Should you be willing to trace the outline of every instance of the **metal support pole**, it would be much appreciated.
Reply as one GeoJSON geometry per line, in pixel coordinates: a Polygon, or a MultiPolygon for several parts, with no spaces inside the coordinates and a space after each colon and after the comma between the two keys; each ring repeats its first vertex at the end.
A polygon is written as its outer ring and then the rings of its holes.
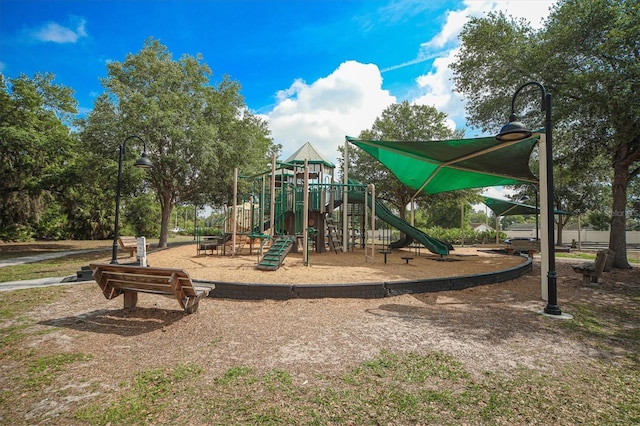
{"type": "Polygon", "coordinates": [[[544,309],[544,313],[560,317],[562,313],[557,303],[557,274],[555,268],[554,208],[553,154],[553,140],[552,99],[551,94],[547,93],[543,85],[535,81],[530,81],[520,86],[513,95],[511,103],[511,114],[509,118],[509,123],[504,126],[496,137],[500,141],[512,141],[523,140],[532,136],[532,132],[526,129],[522,123],[518,122],[515,113],[515,101],[521,90],[530,85],[536,85],[540,90],[542,95],[541,100],[541,110],[545,112],[545,124],[544,149],[542,149],[542,137],[541,140],[540,165],[541,171],[540,176],[541,180],[542,202],[544,206],[543,211],[545,218],[546,247],[543,247],[542,256],[542,270],[547,266],[547,282],[548,304],[544,309]]]}
{"type": "MultiPolygon", "coordinates": [[[[549,253],[548,288],[549,298],[548,303],[544,310],[545,313],[553,315],[561,315],[562,313],[557,302],[557,274],[555,268],[555,249],[554,226],[554,191],[553,168],[552,131],[553,127],[552,114],[552,98],[550,93],[546,93],[545,97],[545,105],[546,115],[545,124],[546,146],[546,154],[547,194],[547,230],[548,234],[547,239],[549,253]]],[[[540,86],[544,95],[545,91],[544,88],[540,86]]]]}
{"type": "Polygon", "coordinates": [[[125,145],[123,142],[119,147],[119,157],[118,170],[117,181],[116,198],[115,215],[114,236],[112,250],[112,255],[111,264],[118,264],[117,256],[119,233],[119,222],[120,200],[121,187],[122,173],[122,168],[123,158],[125,149],[125,145]]]}
{"type": "Polygon", "coordinates": [[[114,231],[114,235],[112,249],[112,255],[111,264],[118,264],[117,256],[119,233],[119,219],[122,175],[122,167],[125,150],[126,142],[131,139],[137,139],[143,143],[143,152],[140,159],[135,162],[135,166],[141,168],[148,168],[152,167],[152,164],[147,157],[146,142],[138,136],[133,135],[126,138],[119,147],[118,170],[116,194],[116,198],[114,231]]]}

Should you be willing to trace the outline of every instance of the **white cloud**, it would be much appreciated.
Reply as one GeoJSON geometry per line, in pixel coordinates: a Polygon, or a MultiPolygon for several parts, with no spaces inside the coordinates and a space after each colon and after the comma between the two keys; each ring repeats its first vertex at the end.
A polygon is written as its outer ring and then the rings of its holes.
{"type": "Polygon", "coordinates": [[[376,65],[348,61],[341,64],[333,73],[310,84],[298,79],[287,89],[279,92],[277,96],[277,104],[274,109],[263,117],[268,120],[274,141],[283,145],[283,157],[286,158],[305,143],[310,142],[318,151],[337,164],[338,153],[337,148],[344,144],[344,135],[357,136],[361,130],[369,128],[386,107],[397,101],[388,91],[382,89],[382,77],[376,65]]]}
{"type": "Polygon", "coordinates": [[[434,62],[432,68],[434,70],[427,74],[419,76],[416,80],[421,95],[412,101],[414,104],[433,106],[438,110],[447,113],[450,123],[450,127],[453,129],[464,127],[463,125],[456,125],[456,123],[464,123],[464,106],[462,96],[452,90],[451,79],[453,75],[449,65],[454,61],[457,50],[451,50],[446,57],[437,58],[434,62]]]}
{"type": "Polygon", "coordinates": [[[511,188],[499,186],[497,187],[489,187],[485,188],[481,195],[492,198],[503,199],[507,199],[517,192],[511,188]]]}
{"type": "Polygon", "coordinates": [[[476,3],[485,3],[489,4],[488,9],[492,10],[501,11],[515,18],[522,18],[527,20],[533,28],[539,29],[543,26],[544,20],[548,17],[551,7],[559,1],[557,0],[513,0],[483,1],[467,0],[465,3],[469,5],[476,3]]]}
{"type": "Polygon", "coordinates": [[[458,36],[468,19],[469,11],[467,9],[460,11],[451,11],[447,12],[447,17],[446,22],[443,28],[435,37],[421,45],[419,56],[427,55],[435,49],[441,49],[448,46],[453,46],[457,45],[458,36]]]}
{"type": "Polygon", "coordinates": [[[523,18],[529,21],[532,27],[539,28],[548,14],[550,8],[557,0],[501,0],[497,1],[475,0],[466,0],[462,10],[448,12],[446,22],[441,31],[431,39],[421,44],[416,59],[406,64],[417,61],[422,62],[435,54],[439,55],[433,62],[432,69],[426,74],[418,76],[416,80],[419,95],[411,101],[417,104],[434,106],[439,110],[448,114],[451,121],[455,123],[457,128],[465,128],[464,98],[453,90],[452,79],[453,75],[448,66],[454,61],[459,48],[459,36],[460,32],[470,16],[482,16],[490,12],[501,11],[515,18],[523,18]]]}
{"type": "Polygon", "coordinates": [[[399,101],[387,91],[383,89],[381,73],[415,64],[434,60],[430,71],[415,78],[414,83],[417,95],[408,101],[418,104],[434,106],[439,110],[448,114],[451,128],[465,128],[464,101],[461,95],[453,91],[452,74],[448,65],[454,61],[459,45],[458,37],[462,28],[470,16],[481,16],[491,11],[501,10],[514,17],[528,19],[532,26],[539,26],[548,13],[549,8],[557,0],[465,0],[462,9],[447,12],[446,21],[439,33],[419,46],[416,57],[401,64],[390,66],[381,71],[375,64],[364,64],[353,61],[344,62],[333,73],[310,84],[302,80],[295,80],[290,87],[278,93],[276,106],[262,117],[268,121],[275,142],[283,145],[283,158],[287,157],[306,142],[310,142],[323,154],[335,162],[338,156],[337,147],[343,144],[345,135],[357,136],[361,130],[369,128],[386,107],[399,101]]]}
{"type": "Polygon", "coordinates": [[[68,28],[55,22],[48,22],[41,27],[32,31],[31,32],[31,36],[37,40],[43,42],[66,43],[76,43],[80,38],[88,36],[85,27],[86,21],[83,19],[73,18],[68,28]],[[70,27],[75,25],[75,29],[70,27]]]}

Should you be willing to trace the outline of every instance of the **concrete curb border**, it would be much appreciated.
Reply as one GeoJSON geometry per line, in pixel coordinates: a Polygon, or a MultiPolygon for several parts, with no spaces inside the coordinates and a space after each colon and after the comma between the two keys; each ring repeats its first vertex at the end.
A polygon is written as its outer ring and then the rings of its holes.
{"type": "Polygon", "coordinates": [[[332,284],[306,284],[302,285],[278,284],[263,284],[232,282],[208,281],[196,281],[203,284],[212,284],[216,287],[210,292],[208,297],[244,300],[261,300],[266,299],[281,300],[294,299],[345,298],[380,298],[406,294],[414,294],[465,289],[477,286],[502,282],[512,280],[531,272],[533,265],[533,260],[529,258],[523,263],[515,267],[490,273],[430,279],[425,279],[401,281],[379,282],[332,284]]]}

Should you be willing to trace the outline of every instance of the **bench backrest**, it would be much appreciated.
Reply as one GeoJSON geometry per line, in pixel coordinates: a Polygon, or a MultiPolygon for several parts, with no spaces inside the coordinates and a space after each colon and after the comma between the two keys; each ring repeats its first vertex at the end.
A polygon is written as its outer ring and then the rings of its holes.
{"type": "Polygon", "coordinates": [[[606,250],[599,250],[597,253],[595,261],[595,270],[597,277],[601,276],[604,270],[606,262],[608,255],[608,250],[604,249],[606,250]]]}
{"type": "Polygon", "coordinates": [[[119,236],[118,240],[122,248],[138,247],[137,246],[137,238],[132,236],[119,236]]]}
{"type": "Polygon", "coordinates": [[[123,265],[91,264],[90,267],[93,272],[94,278],[102,290],[104,295],[108,299],[114,298],[126,291],[132,291],[171,295],[180,301],[181,305],[189,299],[198,297],[198,292],[194,287],[191,279],[185,270],[166,268],[155,268],[123,265]]]}

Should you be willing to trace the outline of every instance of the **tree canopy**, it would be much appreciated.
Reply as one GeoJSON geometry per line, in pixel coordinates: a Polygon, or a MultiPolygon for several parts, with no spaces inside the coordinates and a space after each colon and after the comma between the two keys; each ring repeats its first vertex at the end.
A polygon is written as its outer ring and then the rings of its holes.
{"type": "MultiPolygon", "coordinates": [[[[166,247],[172,207],[178,202],[191,202],[195,204],[222,202],[228,200],[231,193],[233,168],[238,167],[247,173],[263,167],[267,160],[267,154],[272,145],[267,126],[263,121],[249,112],[240,93],[240,85],[226,76],[215,86],[210,83],[212,72],[199,56],[186,55],[176,62],[166,47],[150,38],[138,54],[129,54],[123,62],[113,62],[107,65],[107,77],[101,81],[106,90],[97,100],[91,113],[83,123],[81,135],[84,145],[95,153],[116,159],[115,150],[129,135],[136,135],[145,141],[149,157],[153,164],[146,177],[160,204],[162,215],[159,246],[166,247]]],[[[139,155],[143,147],[132,145],[131,149],[139,155]]]]}
{"type": "MultiPolygon", "coordinates": [[[[467,97],[468,122],[484,131],[495,133],[505,121],[512,96],[516,88],[528,81],[539,81],[554,98],[554,141],[557,147],[564,145],[569,156],[557,158],[557,165],[571,162],[575,170],[582,170],[576,180],[587,179],[602,157],[606,158],[612,173],[612,211],[610,248],[616,252],[615,267],[627,268],[625,222],[628,186],[640,173],[640,24],[640,3],[629,0],[562,0],[556,4],[542,29],[534,31],[525,21],[513,19],[501,13],[470,19],[461,33],[462,46],[453,67],[455,88],[467,97]]],[[[532,128],[541,128],[540,94],[528,89],[519,96],[516,107],[520,119],[532,128]]]]}
{"type": "MultiPolygon", "coordinates": [[[[61,199],[64,186],[64,170],[73,163],[75,152],[75,140],[67,126],[76,110],[77,103],[70,88],[55,83],[53,74],[36,74],[32,79],[23,74],[16,78],[6,80],[0,73],[0,239],[14,239],[39,233],[38,229],[49,208],[50,201],[61,199]]],[[[44,229],[40,237],[50,237],[44,229]]]]}

